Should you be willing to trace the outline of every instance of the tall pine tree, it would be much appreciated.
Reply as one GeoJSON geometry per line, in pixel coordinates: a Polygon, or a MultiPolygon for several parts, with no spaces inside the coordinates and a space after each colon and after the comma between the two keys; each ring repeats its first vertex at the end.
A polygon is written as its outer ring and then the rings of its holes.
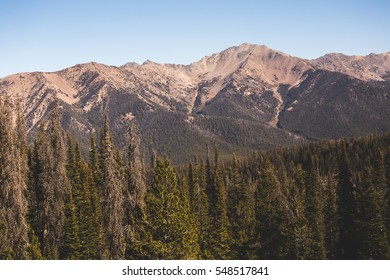
{"type": "Polygon", "coordinates": [[[24,145],[22,142],[26,135],[18,135],[21,131],[17,128],[21,121],[20,116],[16,116],[12,111],[13,105],[8,96],[0,98],[0,208],[2,211],[2,218],[3,228],[6,244],[2,245],[7,249],[7,258],[20,259],[24,259],[28,258],[26,249],[28,245],[28,229],[26,217],[27,213],[27,199],[25,195],[26,191],[26,167],[25,165],[27,160],[24,145]],[[13,126],[14,120],[17,125],[16,131],[13,126]]]}
{"type": "Polygon", "coordinates": [[[125,252],[124,219],[124,207],[123,203],[124,181],[121,168],[118,163],[114,145],[110,131],[109,120],[108,116],[106,115],[100,139],[101,143],[100,148],[100,159],[99,163],[100,169],[100,184],[99,188],[102,195],[102,213],[107,235],[107,242],[109,250],[109,259],[123,259],[125,252]]]}
{"type": "Polygon", "coordinates": [[[357,227],[358,211],[356,197],[356,187],[352,181],[352,176],[350,162],[347,155],[346,145],[343,141],[340,146],[340,151],[338,157],[338,172],[337,176],[338,184],[338,199],[337,204],[339,224],[339,229],[338,252],[337,258],[342,259],[358,259],[358,231],[357,227]]]}
{"type": "Polygon", "coordinates": [[[157,158],[154,173],[154,179],[149,191],[147,192],[146,199],[147,231],[151,234],[152,239],[150,243],[151,248],[150,252],[152,253],[151,257],[155,259],[197,259],[200,255],[200,250],[198,242],[197,230],[193,227],[194,221],[190,211],[189,205],[181,196],[177,184],[176,175],[167,156],[164,160],[157,158]]]}

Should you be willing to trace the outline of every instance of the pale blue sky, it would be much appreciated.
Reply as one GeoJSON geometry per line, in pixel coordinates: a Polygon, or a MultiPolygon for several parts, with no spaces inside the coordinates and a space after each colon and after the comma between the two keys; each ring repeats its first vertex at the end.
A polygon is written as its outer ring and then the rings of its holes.
{"type": "Polygon", "coordinates": [[[237,1],[197,0],[166,1],[76,0],[59,1],[55,0],[0,0],[0,77],[19,72],[32,71],[55,71],[80,63],[94,61],[105,64],[118,66],[131,61],[141,63],[147,59],[162,63],[188,64],[198,60],[205,56],[242,43],[262,44],[295,56],[306,58],[315,58],[330,52],[338,52],[363,55],[371,53],[390,52],[390,1],[385,0],[351,1],[334,0],[318,1],[284,1],[280,0],[262,1],[241,0],[237,1]]]}

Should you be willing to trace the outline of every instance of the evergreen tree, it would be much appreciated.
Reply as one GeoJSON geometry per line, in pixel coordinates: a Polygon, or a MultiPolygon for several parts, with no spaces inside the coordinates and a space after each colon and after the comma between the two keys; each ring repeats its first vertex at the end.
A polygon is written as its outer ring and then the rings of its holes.
{"type": "Polygon", "coordinates": [[[29,231],[29,244],[27,250],[28,255],[28,259],[35,260],[42,260],[43,258],[40,248],[40,244],[39,243],[38,238],[32,228],[30,228],[29,231]]]}
{"type": "Polygon", "coordinates": [[[89,190],[91,210],[91,217],[90,215],[92,225],[91,242],[90,240],[91,247],[90,254],[92,259],[104,259],[108,258],[108,251],[105,234],[103,227],[103,220],[101,206],[101,196],[97,186],[101,186],[101,181],[99,163],[99,156],[97,150],[95,139],[95,135],[92,131],[91,136],[89,155],[89,166],[85,166],[85,183],[89,190]]]}
{"type": "Polygon", "coordinates": [[[145,174],[142,163],[139,148],[140,140],[136,132],[135,125],[130,124],[128,135],[128,145],[126,157],[126,179],[127,187],[125,190],[125,212],[126,252],[126,258],[145,258],[145,244],[151,239],[150,234],[146,238],[145,227],[146,222],[145,217],[145,197],[146,189],[145,174]]]}
{"type": "Polygon", "coordinates": [[[3,245],[8,249],[7,258],[20,259],[24,259],[28,258],[26,250],[28,245],[28,229],[26,217],[27,215],[27,199],[25,195],[26,191],[26,161],[27,161],[24,144],[21,143],[25,137],[23,134],[19,135],[21,139],[17,138],[19,133],[23,133],[19,128],[21,120],[14,115],[12,111],[13,105],[7,96],[0,99],[0,209],[2,209],[2,215],[5,238],[7,244],[3,245]],[[17,124],[16,134],[13,126],[14,120],[17,124]],[[8,250],[12,248],[12,253],[8,250]]]}
{"type": "Polygon", "coordinates": [[[362,190],[359,199],[360,200],[361,218],[359,232],[361,246],[359,246],[359,258],[366,259],[385,259],[389,258],[389,246],[387,234],[381,209],[382,200],[381,199],[382,193],[371,183],[372,174],[370,170],[366,168],[363,175],[363,180],[361,188],[362,190]]]}
{"type": "Polygon", "coordinates": [[[6,224],[3,212],[1,208],[0,209],[0,260],[12,260],[14,255],[11,245],[7,239],[7,231],[6,224]]]}
{"type": "Polygon", "coordinates": [[[338,238],[337,215],[337,196],[336,183],[333,174],[329,174],[327,179],[326,190],[324,195],[325,203],[324,214],[325,236],[325,245],[327,252],[327,259],[336,259],[337,255],[337,242],[338,238]]]}
{"type": "MultiPolygon", "coordinates": [[[[215,259],[227,259],[231,257],[229,243],[230,245],[229,227],[230,227],[227,215],[227,198],[222,176],[222,171],[220,166],[219,159],[218,151],[219,150],[215,149],[215,153],[214,170],[212,178],[212,182],[211,187],[208,192],[209,206],[210,219],[212,227],[211,229],[210,236],[212,244],[210,249],[215,259]]],[[[209,170],[207,173],[211,173],[209,170]]]]}
{"type": "Polygon", "coordinates": [[[340,152],[338,158],[338,172],[337,176],[338,184],[338,201],[337,205],[339,220],[339,230],[338,253],[337,258],[342,259],[357,259],[358,257],[357,253],[358,247],[358,234],[357,226],[358,212],[356,198],[356,188],[352,181],[352,177],[350,163],[347,154],[345,143],[341,143],[340,152]]]}
{"type": "Polygon", "coordinates": [[[290,259],[303,260],[308,258],[309,254],[310,231],[307,220],[306,215],[304,199],[305,197],[305,191],[304,172],[299,165],[294,172],[292,181],[290,183],[290,190],[288,194],[288,203],[291,210],[290,226],[289,226],[291,234],[290,235],[290,245],[288,258],[290,259]]]}
{"type": "Polygon", "coordinates": [[[188,182],[189,186],[189,197],[191,212],[195,214],[195,217],[197,221],[199,243],[202,255],[202,259],[213,259],[211,251],[212,246],[210,238],[211,228],[209,213],[209,209],[208,200],[206,192],[206,188],[207,184],[206,179],[206,172],[204,162],[200,161],[196,166],[191,163],[190,162],[188,174],[189,178],[188,182]]]}
{"type": "Polygon", "coordinates": [[[144,197],[146,192],[146,188],[144,176],[144,173],[139,150],[140,140],[136,133],[136,129],[134,125],[130,125],[129,130],[129,142],[127,152],[127,167],[126,171],[127,189],[127,203],[131,205],[132,210],[141,209],[144,207],[144,197]]]}
{"type": "Polygon", "coordinates": [[[71,193],[67,202],[66,209],[66,217],[64,230],[64,236],[63,247],[61,251],[61,259],[80,259],[81,246],[79,237],[80,233],[79,229],[78,220],[76,214],[76,208],[73,199],[73,195],[71,193]]]}
{"type": "Polygon", "coordinates": [[[379,206],[382,211],[382,216],[385,220],[390,209],[388,209],[387,196],[388,196],[387,191],[387,181],[386,177],[385,164],[384,153],[379,147],[375,153],[375,159],[373,165],[373,169],[374,171],[371,177],[372,177],[372,182],[374,186],[376,189],[377,194],[379,195],[378,200],[379,206]]]}
{"type": "Polygon", "coordinates": [[[288,251],[286,247],[288,240],[288,221],[285,207],[286,203],[286,199],[282,193],[280,183],[277,177],[273,166],[267,157],[263,162],[260,177],[255,195],[256,199],[256,229],[258,234],[257,241],[258,246],[257,257],[261,259],[284,259],[286,256],[288,251]]]}
{"type": "Polygon", "coordinates": [[[106,115],[103,129],[100,138],[101,142],[100,149],[100,160],[99,164],[100,168],[100,180],[101,180],[99,188],[102,195],[103,215],[104,225],[107,235],[107,242],[109,250],[109,259],[123,259],[125,251],[124,222],[123,194],[124,188],[124,180],[122,177],[122,172],[116,157],[114,144],[113,144],[109,126],[109,120],[107,115],[106,115]]]}
{"type": "Polygon", "coordinates": [[[245,186],[243,183],[242,177],[239,171],[239,167],[238,160],[234,154],[230,164],[230,182],[228,192],[228,214],[230,225],[230,231],[232,243],[231,244],[232,252],[235,259],[247,259],[249,258],[251,238],[253,230],[254,220],[254,210],[251,206],[250,201],[250,193],[249,186],[245,186]]]}
{"type": "Polygon", "coordinates": [[[385,159],[385,173],[387,181],[387,186],[385,198],[385,202],[386,212],[384,215],[385,222],[387,229],[387,234],[390,239],[390,146],[388,147],[387,147],[385,159]]]}
{"type": "Polygon", "coordinates": [[[306,202],[305,212],[309,228],[310,239],[308,257],[310,259],[325,259],[326,255],[326,252],[324,244],[324,230],[325,232],[324,223],[323,209],[322,198],[322,186],[319,175],[316,162],[314,158],[311,158],[310,161],[309,169],[307,173],[305,186],[306,202]]]}
{"type": "Polygon", "coordinates": [[[41,250],[45,258],[52,259],[58,259],[60,256],[60,249],[64,231],[65,217],[65,201],[70,192],[70,184],[67,176],[66,165],[66,151],[63,138],[64,133],[61,127],[59,105],[55,103],[46,130],[43,124],[40,125],[35,145],[34,158],[33,175],[35,188],[36,206],[38,211],[36,215],[35,230],[41,245],[41,250]]]}
{"type": "Polygon", "coordinates": [[[193,225],[193,218],[189,210],[189,205],[181,196],[177,184],[176,175],[167,157],[163,160],[157,157],[153,183],[150,189],[147,193],[146,198],[147,232],[151,233],[152,240],[150,245],[152,254],[151,257],[155,259],[197,259],[200,254],[197,232],[193,225]]]}

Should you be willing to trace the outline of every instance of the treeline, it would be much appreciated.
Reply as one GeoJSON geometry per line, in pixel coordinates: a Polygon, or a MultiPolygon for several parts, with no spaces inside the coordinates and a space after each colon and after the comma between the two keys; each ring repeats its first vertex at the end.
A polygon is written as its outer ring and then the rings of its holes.
{"type": "Polygon", "coordinates": [[[26,130],[20,106],[0,98],[0,259],[386,259],[390,258],[389,242],[390,228],[390,135],[365,137],[358,139],[318,142],[306,145],[260,152],[244,158],[231,157],[230,161],[222,162],[216,149],[210,152],[205,148],[205,155],[184,166],[173,166],[167,157],[152,156],[150,167],[145,168],[140,158],[139,139],[133,126],[129,126],[127,150],[121,153],[114,145],[107,116],[99,134],[91,133],[89,155],[83,159],[77,139],[63,131],[60,125],[60,110],[56,103],[47,123],[43,123],[30,145],[26,139],[26,130]]]}

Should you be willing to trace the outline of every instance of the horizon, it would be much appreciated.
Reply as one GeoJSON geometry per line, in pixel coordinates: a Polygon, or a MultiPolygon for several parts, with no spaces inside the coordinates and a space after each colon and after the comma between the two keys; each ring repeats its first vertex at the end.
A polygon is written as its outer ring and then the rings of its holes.
{"type": "Polygon", "coordinates": [[[263,45],[289,55],[306,59],[314,59],[330,53],[364,56],[373,53],[379,54],[390,52],[390,38],[384,33],[390,26],[390,18],[386,15],[390,7],[390,3],[382,1],[328,1],[321,3],[305,1],[291,2],[280,0],[269,3],[262,1],[243,1],[239,3],[227,1],[215,1],[206,4],[198,1],[181,2],[175,1],[154,2],[150,1],[135,2],[119,1],[75,1],[57,2],[41,0],[32,2],[21,0],[0,4],[0,29],[3,36],[0,52],[0,78],[23,72],[53,72],[80,64],[93,62],[118,67],[130,62],[141,64],[148,60],[162,64],[175,64],[186,65],[198,61],[204,57],[244,43],[263,45]]]}

